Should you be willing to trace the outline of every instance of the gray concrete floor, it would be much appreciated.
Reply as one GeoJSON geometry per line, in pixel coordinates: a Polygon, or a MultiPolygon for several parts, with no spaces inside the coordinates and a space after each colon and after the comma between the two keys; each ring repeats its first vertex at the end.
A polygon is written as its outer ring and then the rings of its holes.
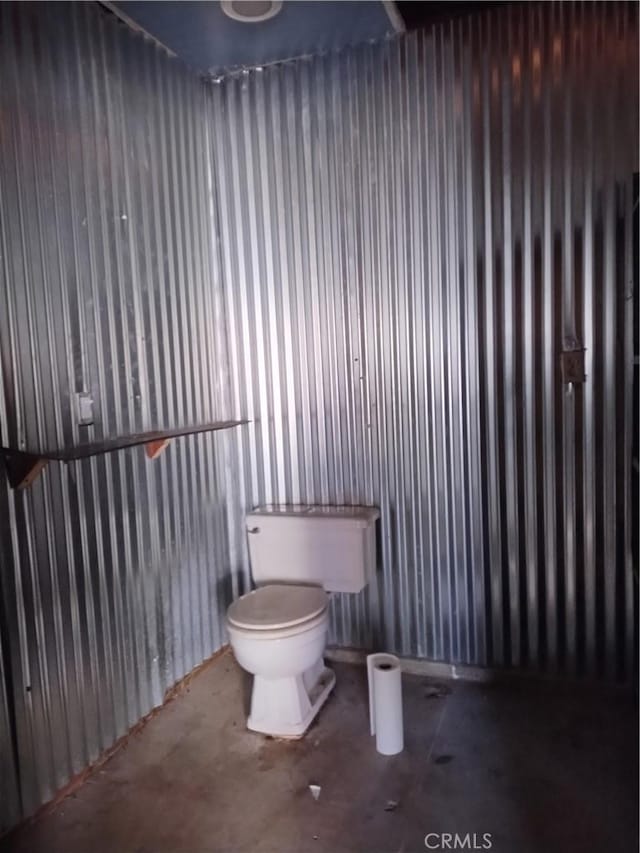
{"type": "Polygon", "coordinates": [[[404,677],[406,750],[399,757],[378,756],[368,732],[366,674],[362,667],[336,664],[337,690],[303,740],[284,742],[249,733],[244,726],[250,683],[227,653],[193,679],[187,691],[161,710],[123,749],[53,810],[5,839],[0,849],[26,853],[195,853],[199,851],[272,851],[276,853],[336,853],[340,851],[424,851],[426,833],[475,833],[478,847],[484,833],[491,833],[492,851],[548,853],[613,852],[638,850],[637,711],[633,698],[625,694],[534,684],[488,685],[404,677]],[[307,785],[321,784],[321,796],[315,802],[307,785]]]}

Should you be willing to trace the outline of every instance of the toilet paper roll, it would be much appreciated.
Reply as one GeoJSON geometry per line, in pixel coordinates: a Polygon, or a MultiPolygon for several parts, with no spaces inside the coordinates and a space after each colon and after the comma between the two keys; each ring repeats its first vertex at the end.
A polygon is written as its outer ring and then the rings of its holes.
{"type": "Polygon", "coordinates": [[[401,671],[399,659],[393,655],[382,653],[367,655],[369,694],[370,726],[371,734],[376,736],[376,747],[378,752],[384,755],[394,755],[403,751],[403,720],[401,671]]]}

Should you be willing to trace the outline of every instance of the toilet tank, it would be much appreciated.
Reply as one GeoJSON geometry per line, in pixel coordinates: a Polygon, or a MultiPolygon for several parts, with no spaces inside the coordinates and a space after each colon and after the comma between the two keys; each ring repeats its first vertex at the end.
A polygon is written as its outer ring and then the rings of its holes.
{"type": "Polygon", "coordinates": [[[380,511],[373,507],[339,506],[266,506],[252,511],[246,518],[252,577],[257,586],[277,582],[321,585],[326,591],[356,593],[363,589],[374,575],[376,565],[375,542],[375,523],[380,511]]]}

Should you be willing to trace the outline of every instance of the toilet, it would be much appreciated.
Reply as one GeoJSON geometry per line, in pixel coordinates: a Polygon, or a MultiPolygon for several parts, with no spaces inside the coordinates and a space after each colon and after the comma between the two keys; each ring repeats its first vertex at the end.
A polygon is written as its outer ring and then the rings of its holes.
{"type": "Polygon", "coordinates": [[[335,675],[323,661],[328,628],[329,593],[358,593],[369,583],[375,571],[375,523],[380,511],[373,507],[267,506],[255,510],[246,517],[251,572],[256,589],[234,601],[227,610],[227,628],[232,649],[239,665],[254,676],[250,711],[247,726],[250,730],[278,737],[302,737],[335,686],[335,675]]]}

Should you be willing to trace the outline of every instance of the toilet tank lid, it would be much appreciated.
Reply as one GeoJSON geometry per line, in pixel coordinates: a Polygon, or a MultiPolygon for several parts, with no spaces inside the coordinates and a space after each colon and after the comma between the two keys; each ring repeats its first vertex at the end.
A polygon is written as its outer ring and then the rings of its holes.
{"type": "Polygon", "coordinates": [[[354,506],[302,505],[282,505],[270,505],[259,507],[251,511],[250,516],[280,516],[304,519],[324,519],[332,521],[342,521],[359,524],[366,526],[373,523],[381,515],[378,507],[354,506]]]}

